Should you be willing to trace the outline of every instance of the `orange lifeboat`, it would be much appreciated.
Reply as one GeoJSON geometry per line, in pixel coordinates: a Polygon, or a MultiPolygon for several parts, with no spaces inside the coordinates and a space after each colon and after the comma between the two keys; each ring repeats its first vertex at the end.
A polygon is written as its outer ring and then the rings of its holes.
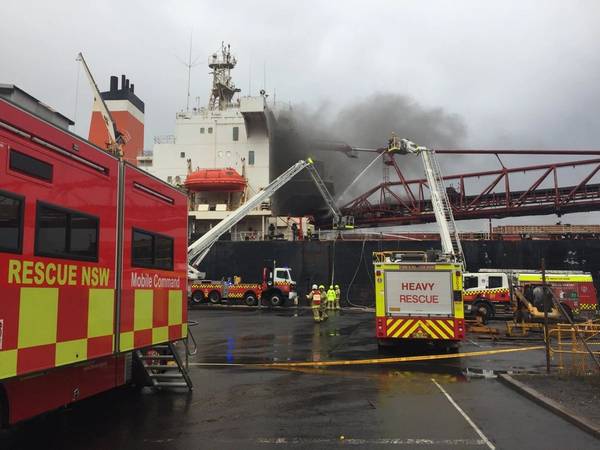
{"type": "Polygon", "coordinates": [[[184,184],[189,190],[194,191],[231,192],[238,192],[243,191],[246,185],[246,180],[232,168],[223,168],[219,169],[200,169],[188,174],[184,184]]]}

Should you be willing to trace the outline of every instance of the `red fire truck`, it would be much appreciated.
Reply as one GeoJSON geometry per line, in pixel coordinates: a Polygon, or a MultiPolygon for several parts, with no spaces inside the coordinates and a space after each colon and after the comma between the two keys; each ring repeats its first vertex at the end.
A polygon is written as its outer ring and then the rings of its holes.
{"type": "Polygon", "coordinates": [[[249,306],[253,306],[257,305],[259,299],[267,302],[272,306],[283,306],[287,300],[293,300],[297,298],[296,285],[295,281],[291,278],[291,269],[283,267],[264,267],[262,274],[262,281],[259,283],[243,283],[235,277],[233,283],[225,281],[220,281],[202,280],[191,285],[191,299],[193,303],[197,304],[208,301],[214,304],[218,303],[223,299],[242,299],[249,306]]]}
{"type": "MultiPolygon", "coordinates": [[[[556,299],[560,302],[571,318],[577,320],[585,320],[597,318],[598,305],[597,298],[597,294],[591,274],[582,272],[551,271],[547,271],[545,278],[556,299]]],[[[516,285],[521,288],[525,296],[532,300],[533,298],[532,290],[536,286],[542,285],[542,277],[541,273],[536,273],[531,271],[517,274],[516,279],[516,285]]]]}
{"type": "Polygon", "coordinates": [[[512,314],[513,310],[513,303],[511,299],[509,280],[507,274],[502,272],[491,273],[479,272],[463,274],[463,299],[465,307],[465,312],[469,315],[480,315],[486,320],[492,319],[499,314],[512,314]]]}
{"type": "Polygon", "coordinates": [[[187,206],[184,194],[78,137],[6,100],[0,99],[0,293],[0,415],[4,424],[11,424],[130,382],[133,351],[183,339],[187,336],[186,282],[187,270],[187,206]]]}
{"type": "MultiPolygon", "coordinates": [[[[537,285],[542,285],[542,273],[525,269],[483,269],[479,273],[463,273],[463,297],[466,315],[474,315],[478,314],[485,319],[491,319],[500,314],[513,314],[517,300],[511,294],[511,287],[521,289],[526,296],[530,296],[530,291],[537,285]]],[[[556,297],[574,319],[594,319],[597,315],[597,293],[590,273],[574,271],[547,270],[546,275],[546,282],[550,287],[556,297]]]]}

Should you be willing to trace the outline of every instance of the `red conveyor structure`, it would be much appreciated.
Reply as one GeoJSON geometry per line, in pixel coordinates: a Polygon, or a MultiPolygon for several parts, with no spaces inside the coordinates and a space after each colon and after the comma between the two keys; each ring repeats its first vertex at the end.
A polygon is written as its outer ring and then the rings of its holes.
{"type": "MultiPolygon", "coordinates": [[[[592,179],[600,170],[600,150],[443,150],[435,150],[438,155],[494,155],[500,163],[501,169],[446,175],[444,179],[455,219],[460,220],[535,215],[558,214],[600,210],[600,183],[592,183],[592,179]],[[537,156],[541,156],[587,157],[584,159],[505,167],[499,155],[537,156]]],[[[362,151],[383,152],[382,159],[384,169],[382,182],[342,206],[342,214],[353,215],[357,227],[418,224],[436,221],[430,202],[426,178],[406,179],[396,159],[410,157],[385,153],[385,149],[356,149],[362,151]]]]}

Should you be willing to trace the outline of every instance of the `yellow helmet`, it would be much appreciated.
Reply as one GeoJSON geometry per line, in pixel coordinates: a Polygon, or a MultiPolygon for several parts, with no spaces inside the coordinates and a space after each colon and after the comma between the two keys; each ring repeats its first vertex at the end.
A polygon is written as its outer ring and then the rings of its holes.
{"type": "Polygon", "coordinates": [[[319,287],[319,289],[324,289],[324,285],[321,284],[319,287]]]}
{"type": "Polygon", "coordinates": [[[329,289],[334,289],[333,284],[332,286],[331,284],[329,289]]]}
{"type": "Polygon", "coordinates": [[[339,285],[336,284],[335,287],[337,289],[339,289],[339,285]]]}

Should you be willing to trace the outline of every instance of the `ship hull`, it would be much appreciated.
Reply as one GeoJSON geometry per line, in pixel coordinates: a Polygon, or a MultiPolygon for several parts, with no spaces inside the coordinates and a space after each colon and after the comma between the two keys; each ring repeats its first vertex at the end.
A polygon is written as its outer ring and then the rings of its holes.
{"type": "MultiPolygon", "coordinates": [[[[206,272],[208,278],[219,279],[236,274],[245,279],[257,278],[256,268],[261,267],[266,257],[277,260],[279,264],[292,268],[293,277],[297,281],[300,299],[308,291],[313,283],[321,284],[335,276],[334,282],[341,285],[343,300],[349,288],[350,299],[354,304],[367,305],[374,304],[372,252],[384,250],[426,250],[440,247],[439,241],[405,241],[375,240],[359,241],[336,241],[268,241],[246,242],[218,241],[213,247],[201,265],[200,270],[206,272]]],[[[524,241],[462,241],[469,271],[476,271],[482,268],[513,268],[540,269],[541,257],[545,258],[546,269],[559,270],[579,270],[593,273],[596,286],[600,280],[600,260],[596,256],[600,251],[600,240],[524,241]]]]}

